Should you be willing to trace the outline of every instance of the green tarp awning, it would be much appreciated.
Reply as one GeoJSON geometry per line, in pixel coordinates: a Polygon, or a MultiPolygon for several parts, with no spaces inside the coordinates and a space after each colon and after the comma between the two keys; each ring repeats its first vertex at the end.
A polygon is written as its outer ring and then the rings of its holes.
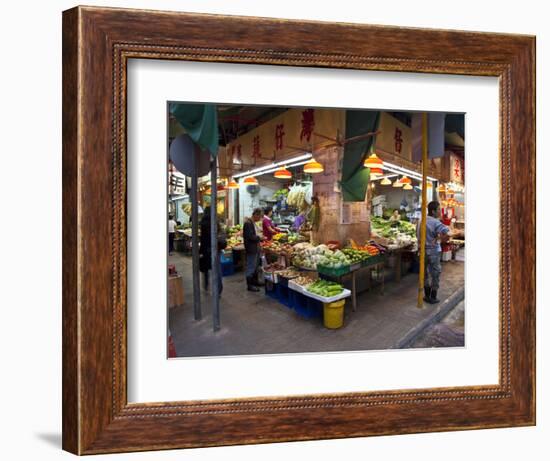
{"type": "MultiPolygon", "coordinates": [[[[351,142],[346,144],[344,148],[344,154],[342,170],[341,189],[344,202],[364,201],[367,188],[369,181],[369,169],[363,166],[364,155],[371,149],[374,139],[374,135],[366,138],[351,142]]],[[[345,138],[348,139],[376,131],[379,119],[379,111],[353,110],[346,110],[346,125],[345,138]]]]}
{"type": "Polygon", "coordinates": [[[172,103],[170,105],[170,112],[176,119],[190,137],[196,143],[203,149],[207,149],[213,157],[217,156],[219,140],[218,133],[218,127],[217,108],[215,104],[172,103]]]}

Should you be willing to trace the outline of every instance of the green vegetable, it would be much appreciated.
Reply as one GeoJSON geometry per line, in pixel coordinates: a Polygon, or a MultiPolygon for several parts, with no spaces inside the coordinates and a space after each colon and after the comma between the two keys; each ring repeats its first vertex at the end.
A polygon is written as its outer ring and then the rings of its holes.
{"type": "Polygon", "coordinates": [[[335,282],[320,279],[315,282],[309,285],[307,289],[310,292],[325,297],[331,297],[339,294],[343,292],[343,287],[339,284],[335,282]]]}

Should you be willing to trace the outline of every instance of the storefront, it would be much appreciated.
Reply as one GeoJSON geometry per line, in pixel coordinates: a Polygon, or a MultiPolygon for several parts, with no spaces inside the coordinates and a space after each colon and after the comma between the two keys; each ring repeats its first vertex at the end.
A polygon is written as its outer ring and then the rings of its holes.
{"type": "MultiPolygon", "coordinates": [[[[340,328],[346,298],[354,311],[358,308],[358,293],[376,288],[383,294],[386,283],[399,283],[403,275],[417,268],[416,254],[418,247],[416,228],[422,205],[422,173],[419,163],[414,161],[414,138],[411,126],[386,112],[352,111],[324,109],[289,109],[270,120],[243,133],[220,148],[218,157],[217,212],[227,236],[227,246],[221,258],[222,275],[228,277],[244,269],[243,222],[257,208],[272,210],[272,223],[281,231],[261,243],[263,276],[265,280],[265,295],[290,308],[303,317],[324,317],[327,328],[340,328]],[[361,126],[359,131],[353,131],[353,126],[361,126]]],[[[453,220],[453,229],[464,223],[464,170],[456,171],[457,154],[446,153],[430,162],[427,178],[427,202],[439,199],[444,214],[453,220]],[[443,173],[444,166],[451,164],[453,169],[443,173]]],[[[210,184],[207,177],[200,185],[200,202],[203,208],[210,205],[210,184]]],[[[261,235],[262,227],[259,220],[256,231],[261,235]]]]}

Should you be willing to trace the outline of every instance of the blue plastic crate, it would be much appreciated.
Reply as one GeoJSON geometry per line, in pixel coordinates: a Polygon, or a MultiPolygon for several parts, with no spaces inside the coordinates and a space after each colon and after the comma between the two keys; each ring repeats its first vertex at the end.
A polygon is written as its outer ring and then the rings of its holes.
{"type": "Polygon", "coordinates": [[[222,276],[226,276],[233,275],[234,273],[234,265],[232,261],[228,261],[224,262],[223,259],[221,263],[221,268],[222,276]]]}
{"type": "Polygon", "coordinates": [[[323,316],[324,309],[324,305],[321,301],[308,297],[308,302],[307,315],[305,315],[309,318],[322,318],[323,316]]]}
{"type": "Polygon", "coordinates": [[[283,285],[279,283],[278,283],[276,287],[276,295],[279,302],[288,307],[292,307],[292,302],[290,297],[291,293],[289,292],[294,291],[283,285]]]}
{"type": "Polygon", "coordinates": [[[308,303],[308,297],[294,290],[290,290],[290,307],[299,315],[304,317],[308,317],[309,310],[308,303]]]}
{"type": "Polygon", "coordinates": [[[269,280],[265,280],[264,290],[266,295],[274,299],[278,299],[277,296],[277,284],[275,284],[269,280]]]}

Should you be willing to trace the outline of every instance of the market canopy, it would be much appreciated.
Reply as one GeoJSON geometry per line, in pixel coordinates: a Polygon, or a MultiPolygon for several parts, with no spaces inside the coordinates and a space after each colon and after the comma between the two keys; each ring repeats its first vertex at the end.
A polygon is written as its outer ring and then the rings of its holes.
{"type": "Polygon", "coordinates": [[[169,103],[170,112],[176,119],[190,137],[196,143],[203,149],[207,149],[213,157],[217,157],[219,140],[218,133],[218,126],[217,105],[211,104],[169,103]]]}
{"type": "MultiPolygon", "coordinates": [[[[362,139],[345,144],[342,171],[342,178],[340,184],[344,202],[349,202],[364,201],[367,188],[370,176],[370,170],[363,165],[365,155],[372,147],[374,136],[370,136],[362,139]]],[[[347,139],[376,131],[378,125],[379,115],[379,111],[353,110],[346,110],[346,118],[345,137],[347,139]]]]}

